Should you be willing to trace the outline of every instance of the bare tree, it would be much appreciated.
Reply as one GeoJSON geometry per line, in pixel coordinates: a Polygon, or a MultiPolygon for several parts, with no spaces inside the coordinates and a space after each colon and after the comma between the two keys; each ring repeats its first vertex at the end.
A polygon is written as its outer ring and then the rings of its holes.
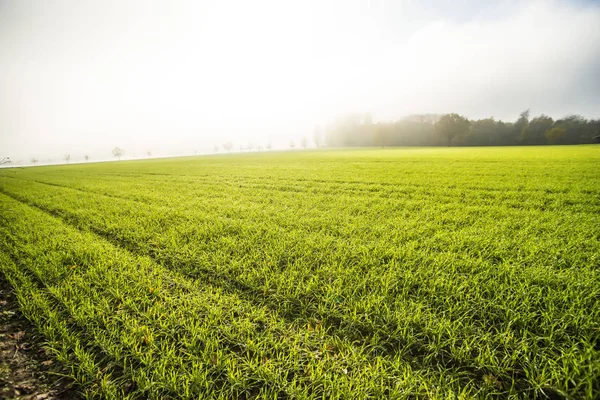
{"type": "Polygon", "coordinates": [[[112,154],[116,157],[117,157],[120,162],[120,157],[123,155],[124,151],[124,150],[118,147],[116,147],[112,150],[112,154]]]}
{"type": "Polygon", "coordinates": [[[68,164],[71,158],[71,155],[70,154],[66,154],[63,158],[66,162],[68,164]]]}
{"type": "Polygon", "coordinates": [[[306,137],[302,137],[300,143],[302,148],[305,149],[307,148],[308,144],[308,138],[306,137]]]}
{"type": "Polygon", "coordinates": [[[315,127],[313,133],[313,140],[316,146],[317,147],[321,147],[322,143],[322,134],[321,129],[318,125],[316,126],[315,127]]]}
{"type": "Polygon", "coordinates": [[[229,152],[231,152],[231,151],[233,147],[233,143],[229,141],[222,145],[223,148],[229,152]]]}
{"type": "Polygon", "coordinates": [[[86,153],[84,156],[85,161],[88,162],[89,158],[89,157],[86,153]]]}
{"type": "Polygon", "coordinates": [[[37,160],[34,156],[31,160],[32,164],[35,166],[37,164],[38,160],[38,158],[37,160]]]}

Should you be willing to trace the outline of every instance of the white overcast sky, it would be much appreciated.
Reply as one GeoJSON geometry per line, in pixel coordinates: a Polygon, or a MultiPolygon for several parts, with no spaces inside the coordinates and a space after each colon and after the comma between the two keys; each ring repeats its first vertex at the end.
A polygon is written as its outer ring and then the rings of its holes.
{"type": "Polygon", "coordinates": [[[286,141],[311,133],[314,125],[328,122],[345,112],[371,112],[376,120],[395,120],[407,114],[457,112],[473,118],[492,116],[513,121],[524,108],[558,117],[573,113],[593,118],[600,118],[600,4],[591,1],[367,0],[228,0],[166,1],[0,0],[0,155],[22,160],[58,158],[69,152],[75,161],[87,153],[96,158],[109,158],[112,147],[121,146],[130,157],[151,150],[155,155],[199,152],[228,140],[238,144],[286,141]]]}

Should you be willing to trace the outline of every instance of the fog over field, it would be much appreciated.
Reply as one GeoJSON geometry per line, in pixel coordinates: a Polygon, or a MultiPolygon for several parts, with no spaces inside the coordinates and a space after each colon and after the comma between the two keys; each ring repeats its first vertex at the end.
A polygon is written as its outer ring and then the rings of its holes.
{"type": "Polygon", "coordinates": [[[314,125],[326,125],[340,115],[351,112],[371,113],[375,121],[392,121],[409,114],[456,112],[472,118],[494,117],[514,121],[525,108],[559,118],[575,112],[589,118],[600,118],[600,5],[591,1],[355,1],[189,1],[167,2],[129,1],[0,1],[0,155],[26,163],[32,158],[59,161],[67,152],[77,162],[87,153],[93,160],[110,159],[114,145],[125,149],[127,156],[194,154],[211,151],[214,145],[229,141],[237,145],[272,143],[275,149],[312,132],[314,125]]]}
{"type": "Polygon", "coordinates": [[[226,399],[265,400],[480,399],[599,400],[600,389],[600,1],[570,0],[0,0],[0,399],[226,399]]]}

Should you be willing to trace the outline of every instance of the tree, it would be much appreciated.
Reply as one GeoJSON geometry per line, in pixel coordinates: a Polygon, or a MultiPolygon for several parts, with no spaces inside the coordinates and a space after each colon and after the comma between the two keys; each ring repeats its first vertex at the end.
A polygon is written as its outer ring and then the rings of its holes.
{"type": "Polygon", "coordinates": [[[151,151],[147,151],[147,156],[150,157],[152,156],[152,152],[151,151]]]}
{"type": "Polygon", "coordinates": [[[545,132],[545,136],[550,144],[554,144],[558,143],[566,136],[567,130],[564,128],[559,127],[555,127],[550,129],[545,132]]]}
{"type": "Polygon", "coordinates": [[[250,142],[249,142],[247,147],[248,151],[250,151],[251,152],[254,148],[254,143],[250,142]]]}
{"type": "Polygon", "coordinates": [[[308,144],[308,138],[304,136],[303,138],[302,136],[300,143],[302,148],[305,149],[307,148],[308,144]]]}
{"type": "Polygon", "coordinates": [[[38,159],[36,159],[35,157],[31,159],[32,164],[34,164],[34,167],[38,161],[38,159]]]}
{"type": "Polygon", "coordinates": [[[89,156],[86,154],[85,156],[84,154],[84,158],[87,163],[89,159],[89,156]]]}
{"type": "Polygon", "coordinates": [[[112,154],[116,157],[117,157],[119,161],[124,152],[124,150],[118,147],[116,147],[112,150],[112,154]]]}
{"type": "Polygon", "coordinates": [[[321,128],[317,125],[316,125],[313,132],[313,140],[317,148],[321,146],[323,141],[321,128]]]}
{"type": "Polygon", "coordinates": [[[386,124],[382,124],[378,123],[374,128],[373,135],[373,145],[379,146],[383,147],[387,145],[390,145],[388,136],[388,130],[385,125],[386,124]]]}
{"type": "Polygon", "coordinates": [[[472,121],[470,126],[468,135],[464,139],[461,143],[463,145],[467,145],[484,146],[492,144],[493,137],[496,133],[496,122],[493,117],[472,121]]]}
{"type": "Polygon", "coordinates": [[[553,127],[558,127],[565,130],[564,136],[559,139],[559,143],[570,144],[576,144],[591,143],[590,138],[594,136],[592,126],[593,128],[593,121],[588,121],[584,118],[578,115],[570,115],[555,122],[553,127]]]}
{"type": "Polygon", "coordinates": [[[528,109],[520,113],[518,120],[514,123],[513,127],[513,131],[515,143],[521,142],[526,128],[527,128],[529,124],[530,110],[528,109]]]}
{"type": "Polygon", "coordinates": [[[219,152],[220,148],[219,145],[214,145],[213,151],[216,153],[219,152]]]}
{"type": "Polygon", "coordinates": [[[269,142],[268,144],[267,142],[266,149],[270,151],[272,148],[272,144],[269,142]]]}
{"type": "Polygon", "coordinates": [[[295,142],[292,140],[290,140],[289,145],[290,149],[294,149],[295,147],[295,142]]]}
{"type": "MultiPolygon", "coordinates": [[[[445,145],[458,146],[462,145],[495,146],[505,146],[525,144],[575,144],[594,143],[600,134],[600,119],[589,120],[577,115],[570,115],[556,121],[549,117],[543,115],[530,119],[530,110],[522,111],[515,122],[505,122],[492,117],[476,120],[470,120],[457,114],[413,114],[396,121],[369,123],[369,118],[362,114],[348,114],[337,117],[335,123],[314,127],[313,140],[318,148],[322,145],[335,146],[428,146],[445,145]],[[556,130],[546,134],[552,128],[560,128],[566,131],[556,130]]],[[[303,142],[298,142],[297,147],[303,146],[303,142]]]]}
{"type": "Polygon", "coordinates": [[[67,164],[69,163],[71,157],[70,154],[67,154],[63,157],[67,164]]]}
{"type": "Polygon", "coordinates": [[[498,145],[502,146],[507,145],[512,145],[516,143],[516,138],[511,135],[512,123],[506,123],[500,120],[496,121],[494,132],[491,139],[490,145],[498,145]]]}
{"type": "Polygon", "coordinates": [[[435,123],[435,129],[438,134],[439,135],[447,139],[448,144],[449,148],[453,139],[457,136],[463,134],[468,131],[470,124],[469,120],[455,113],[447,114],[442,116],[439,121],[435,123]]]}
{"type": "Polygon", "coordinates": [[[522,129],[523,128],[529,123],[530,113],[530,109],[526,109],[519,114],[519,119],[515,122],[515,126],[522,129]]]}
{"type": "Polygon", "coordinates": [[[335,146],[358,146],[365,145],[365,139],[361,128],[363,119],[360,113],[350,113],[348,114],[342,115],[337,118],[327,138],[328,144],[335,146]]]}
{"type": "Polygon", "coordinates": [[[231,151],[233,147],[233,143],[229,141],[222,145],[223,148],[229,152],[231,152],[231,151]]]}
{"type": "Polygon", "coordinates": [[[546,139],[545,132],[552,128],[554,122],[552,118],[542,114],[539,116],[532,119],[529,123],[523,130],[521,138],[522,138],[522,143],[534,145],[539,144],[546,144],[546,139]]]}

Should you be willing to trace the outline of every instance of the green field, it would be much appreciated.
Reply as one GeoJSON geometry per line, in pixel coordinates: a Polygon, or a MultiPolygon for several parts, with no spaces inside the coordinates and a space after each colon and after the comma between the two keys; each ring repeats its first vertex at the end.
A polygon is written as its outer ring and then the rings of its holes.
{"type": "Polygon", "coordinates": [[[598,398],[600,391],[600,146],[560,147],[367,149],[243,154],[57,166],[0,171],[0,270],[15,289],[22,310],[87,397],[263,399],[495,398],[598,398]]]}

